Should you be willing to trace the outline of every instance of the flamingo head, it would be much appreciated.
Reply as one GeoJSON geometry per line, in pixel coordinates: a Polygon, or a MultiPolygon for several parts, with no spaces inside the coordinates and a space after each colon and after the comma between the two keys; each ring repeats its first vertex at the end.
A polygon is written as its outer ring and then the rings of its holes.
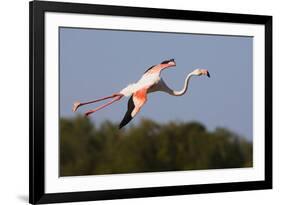
{"type": "Polygon", "coordinates": [[[172,67],[176,66],[176,63],[174,59],[169,59],[171,60],[166,60],[160,63],[160,65],[164,68],[172,67]]]}
{"type": "Polygon", "coordinates": [[[210,75],[207,69],[196,69],[191,73],[198,76],[205,75],[210,78],[210,75]]]}

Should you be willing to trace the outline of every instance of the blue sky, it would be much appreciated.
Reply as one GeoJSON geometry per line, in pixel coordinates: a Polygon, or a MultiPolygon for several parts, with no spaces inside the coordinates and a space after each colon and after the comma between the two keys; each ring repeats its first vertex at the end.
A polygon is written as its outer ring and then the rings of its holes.
{"type": "MultiPolygon", "coordinates": [[[[182,97],[173,97],[161,92],[150,94],[146,104],[132,122],[136,123],[143,117],[160,122],[166,122],[174,120],[181,121],[199,121],[212,131],[217,127],[225,127],[252,140],[252,105],[253,101],[252,90],[252,75],[253,41],[252,37],[207,35],[184,34],[152,32],[120,31],[72,28],[60,28],[60,116],[65,117],[71,117],[76,115],[70,111],[74,101],[86,101],[106,96],[119,91],[130,83],[136,82],[146,69],[167,59],[174,58],[177,63],[176,67],[163,71],[161,75],[167,84],[172,88],[178,90],[182,88],[184,80],[187,74],[197,68],[204,68],[209,70],[212,78],[202,77],[195,77],[191,80],[188,92],[182,97]]],[[[91,120],[97,123],[107,120],[120,123],[126,111],[128,99],[124,99],[90,116],[91,120]]],[[[89,109],[92,109],[101,104],[93,104],[79,108],[77,112],[82,114],[89,109]]]]}

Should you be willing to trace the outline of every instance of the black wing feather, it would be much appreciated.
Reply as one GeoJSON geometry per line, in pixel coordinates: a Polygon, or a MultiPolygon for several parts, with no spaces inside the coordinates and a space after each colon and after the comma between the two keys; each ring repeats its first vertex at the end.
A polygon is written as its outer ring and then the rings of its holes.
{"type": "Polygon", "coordinates": [[[154,67],[156,65],[154,65],[150,67],[143,73],[146,73],[154,67]]]}
{"type": "Polygon", "coordinates": [[[120,129],[130,122],[132,119],[132,118],[131,114],[135,107],[133,100],[133,96],[131,96],[128,102],[128,106],[127,111],[124,117],[119,126],[119,130],[120,129]]]}

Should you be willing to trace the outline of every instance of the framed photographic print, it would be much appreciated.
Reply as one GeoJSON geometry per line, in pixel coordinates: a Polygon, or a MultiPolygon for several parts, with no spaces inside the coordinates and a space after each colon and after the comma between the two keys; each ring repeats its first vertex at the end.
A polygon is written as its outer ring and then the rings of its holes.
{"type": "Polygon", "coordinates": [[[32,1],[30,5],[30,204],[128,198],[265,189],[272,188],[272,16],[145,8],[68,3],[32,1]]]}

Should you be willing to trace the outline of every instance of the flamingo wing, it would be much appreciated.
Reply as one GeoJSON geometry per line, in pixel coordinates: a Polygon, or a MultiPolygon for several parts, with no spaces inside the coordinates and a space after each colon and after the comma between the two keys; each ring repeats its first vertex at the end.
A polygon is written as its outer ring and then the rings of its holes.
{"type": "Polygon", "coordinates": [[[147,93],[148,89],[147,87],[145,88],[140,89],[133,93],[133,94],[130,98],[128,102],[128,104],[127,111],[124,117],[119,126],[119,130],[120,129],[130,122],[133,118],[140,110],[143,105],[144,105],[147,100],[147,93]]]}

